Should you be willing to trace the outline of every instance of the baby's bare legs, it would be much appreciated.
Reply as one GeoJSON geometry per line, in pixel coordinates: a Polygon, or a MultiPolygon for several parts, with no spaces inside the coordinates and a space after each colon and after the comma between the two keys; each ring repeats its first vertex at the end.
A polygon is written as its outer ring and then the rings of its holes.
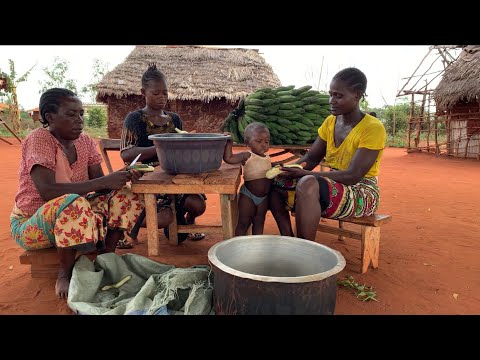
{"type": "Polygon", "coordinates": [[[252,223],[254,218],[256,214],[257,208],[251,199],[240,192],[238,202],[238,222],[235,231],[235,236],[243,236],[247,234],[248,229],[252,223]]]}
{"type": "Polygon", "coordinates": [[[289,212],[286,208],[286,200],[288,196],[287,191],[282,189],[273,188],[269,196],[269,206],[272,213],[274,217],[278,227],[281,235],[286,236],[294,236],[289,212]]]}
{"type": "Polygon", "coordinates": [[[263,202],[256,206],[256,213],[253,219],[252,234],[253,235],[262,235],[264,231],[264,225],[265,221],[266,213],[269,207],[269,201],[267,197],[263,202]]]}

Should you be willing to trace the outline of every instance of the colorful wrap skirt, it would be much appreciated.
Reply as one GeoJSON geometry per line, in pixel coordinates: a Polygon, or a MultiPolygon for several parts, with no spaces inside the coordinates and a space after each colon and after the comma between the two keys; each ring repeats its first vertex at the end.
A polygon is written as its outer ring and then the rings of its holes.
{"type": "Polygon", "coordinates": [[[322,217],[333,219],[339,219],[347,217],[359,217],[368,216],[374,214],[379,205],[379,191],[377,177],[367,178],[363,178],[361,181],[354,185],[345,185],[324,177],[323,179],[327,182],[330,196],[330,201],[328,206],[322,214],[322,217]]]}
{"type": "Polygon", "coordinates": [[[89,196],[83,197],[77,194],[66,194],[49,201],[42,206],[31,216],[25,213],[15,205],[10,217],[12,236],[20,247],[27,250],[37,250],[52,247],[74,249],[87,252],[105,248],[104,240],[108,229],[116,229],[130,231],[144,207],[143,195],[132,193],[128,185],[119,190],[114,190],[109,193],[94,197],[89,196]]]}
{"type": "MultiPolygon", "coordinates": [[[[329,201],[328,207],[322,211],[322,218],[339,219],[347,217],[360,217],[372,215],[378,209],[380,193],[379,195],[378,181],[376,177],[364,178],[355,185],[345,185],[325,177],[321,177],[328,185],[329,201]]],[[[286,208],[291,211],[294,211],[295,201],[295,190],[297,179],[289,180],[280,179],[275,178],[273,185],[287,191],[286,208]]]]}

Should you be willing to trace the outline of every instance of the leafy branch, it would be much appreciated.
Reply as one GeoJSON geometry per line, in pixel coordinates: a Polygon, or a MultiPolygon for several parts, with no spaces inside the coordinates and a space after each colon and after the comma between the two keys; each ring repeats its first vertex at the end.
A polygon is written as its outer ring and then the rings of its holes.
{"type": "Polygon", "coordinates": [[[376,299],[377,293],[373,290],[373,286],[367,287],[365,284],[361,285],[355,281],[354,276],[348,275],[345,279],[337,281],[337,284],[355,290],[355,294],[357,298],[362,301],[379,301],[376,299]]]}

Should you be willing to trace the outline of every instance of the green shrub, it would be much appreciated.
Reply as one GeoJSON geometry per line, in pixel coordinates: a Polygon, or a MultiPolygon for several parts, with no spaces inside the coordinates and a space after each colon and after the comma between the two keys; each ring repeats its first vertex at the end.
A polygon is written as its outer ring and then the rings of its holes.
{"type": "Polygon", "coordinates": [[[87,126],[94,128],[104,128],[106,125],[107,120],[106,119],[106,111],[104,108],[100,107],[96,107],[89,109],[84,119],[87,126]]]}

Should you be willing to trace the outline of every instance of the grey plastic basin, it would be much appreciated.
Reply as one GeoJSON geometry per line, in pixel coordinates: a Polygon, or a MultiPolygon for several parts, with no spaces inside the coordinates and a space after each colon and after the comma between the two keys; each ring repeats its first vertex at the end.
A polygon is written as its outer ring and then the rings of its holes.
{"type": "Polygon", "coordinates": [[[214,171],[219,169],[221,165],[225,146],[227,141],[230,137],[230,135],[211,133],[203,133],[175,134],[161,134],[151,135],[147,138],[153,141],[161,167],[166,172],[172,174],[194,174],[214,171]]]}

